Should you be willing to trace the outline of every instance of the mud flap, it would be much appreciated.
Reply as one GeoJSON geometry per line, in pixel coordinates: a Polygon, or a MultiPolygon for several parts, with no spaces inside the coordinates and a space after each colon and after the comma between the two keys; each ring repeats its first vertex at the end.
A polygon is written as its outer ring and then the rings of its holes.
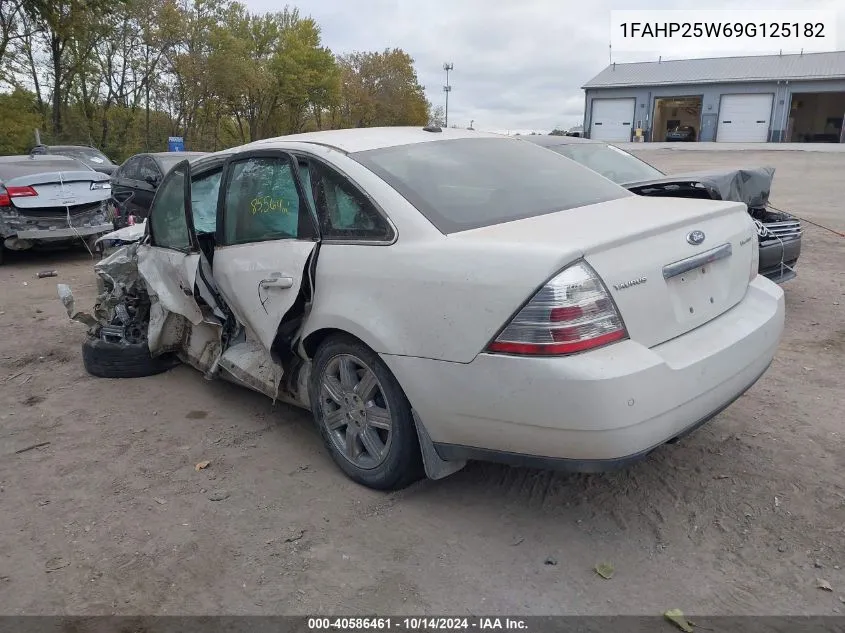
{"type": "Polygon", "coordinates": [[[448,461],[444,460],[439,456],[427,431],[421,421],[416,411],[412,409],[412,413],[419,441],[425,472],[428,478],[434,480],[442,479],[459,471],[464,468],[466,464],[466,460],[454,461],[448,461]]]}

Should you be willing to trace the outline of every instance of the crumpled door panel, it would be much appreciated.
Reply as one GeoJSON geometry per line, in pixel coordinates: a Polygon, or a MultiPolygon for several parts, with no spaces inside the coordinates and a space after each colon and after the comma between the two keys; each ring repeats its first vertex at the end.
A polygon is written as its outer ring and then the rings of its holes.
{"type": "Polygon", "coordinates": [[[183,316],[196,325],[202,321],[203,315],[194,297],[194,287],[199,259],[199,254],[188,254],[168,249],[140,245],[138,249],[138,269],[148,287],[150,293],[157,296],[162,308],[183,316]]]}

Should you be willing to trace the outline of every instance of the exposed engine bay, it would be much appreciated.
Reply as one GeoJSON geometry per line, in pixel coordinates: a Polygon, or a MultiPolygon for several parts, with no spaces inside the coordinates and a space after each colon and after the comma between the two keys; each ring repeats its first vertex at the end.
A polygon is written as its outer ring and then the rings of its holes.
{"type": "Polygon", "coordinates": [[[310,292],[310,285],[303,288],[299,306],[280,325],[280,339],[271,351],[247,335],[247,331],[218,297],[204,256],[198,256],[190,279],[173,279],[150,254],[149,247],[138,243],[131,243],[117,249],[95,265],[98,293],[92,312],[77,312],[71,288],[65,284],[58,284],[58,294],[71,319],[87,325],[90,338],[125,347],[140,346],[153,358],[174,357],[200,371],[208,378],[222,378],[260,392],[270,397],[307,408],[308,400],[306,384],[308,360],[293,351],[297,343],[296,336],[310,292]]]}
{"type": "Polygon", "coordinates": [[[770,167],[757,167],[692,173],[668,176],[664,178],[625,185],[629,190],[638,195],[654,197],[677,197],[695,199],[730,200],[745,203],[756,225],[760,247],[760,273],[776,282],[781,283],[795,277],[794,269],[800,254],[802,230],[800,220],[789,214],[769,207],[769,200],[775,169],[770,167]]]}

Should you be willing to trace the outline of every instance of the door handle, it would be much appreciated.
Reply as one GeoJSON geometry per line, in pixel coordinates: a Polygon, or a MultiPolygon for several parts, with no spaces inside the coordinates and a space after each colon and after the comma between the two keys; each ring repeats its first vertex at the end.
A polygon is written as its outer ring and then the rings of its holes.
{"type": "Polygon", "coordinates": [[[264,288],[268,288],[272,287],[277,288],[291,288],[293,285],[293,280],[291,277],[275,276],[274,277],[263,279],[259,282],[260,287],[264,288]]]}

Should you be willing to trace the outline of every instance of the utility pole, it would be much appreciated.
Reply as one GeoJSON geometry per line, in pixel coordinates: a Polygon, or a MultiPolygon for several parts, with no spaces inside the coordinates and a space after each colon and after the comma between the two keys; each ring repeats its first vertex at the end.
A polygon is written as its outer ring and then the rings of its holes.
{"type": "Polygon", "coordinates": [[[451,87],[449,83],[449,72],[453,70],[454,65],[450,62],[443,63],[443,68],[446,73],[446,83],[443,88],[443,90],[445,93],[445,127],[449,128],[448,127],[448,108],[449,94],[451,91],[451,87]]]}

